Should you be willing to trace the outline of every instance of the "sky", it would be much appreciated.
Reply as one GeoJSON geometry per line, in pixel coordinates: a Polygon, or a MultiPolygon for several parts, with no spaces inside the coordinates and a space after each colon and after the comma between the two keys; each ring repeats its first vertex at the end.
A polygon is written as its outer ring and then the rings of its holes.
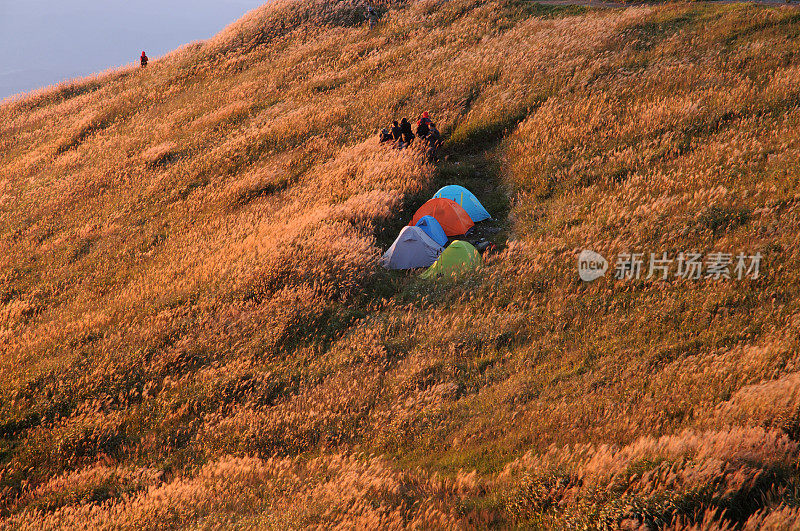
{"type": "Polygon", "coordinates": [[[143,49],[151,59],[162,55],[184,44],[212,36],[250,10],[262,4],[267,0],[0,0],[0,99],[16,94],[137,61],[143,49]]]}

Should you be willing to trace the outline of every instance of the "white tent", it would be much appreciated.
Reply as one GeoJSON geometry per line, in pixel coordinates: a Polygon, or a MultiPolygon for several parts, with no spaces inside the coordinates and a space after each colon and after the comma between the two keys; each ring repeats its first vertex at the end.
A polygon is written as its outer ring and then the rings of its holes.
{"type": "Polygon", "coordinates": [[[416,226],[407,226],[402,229],[392,246],[386,251],[381,259],[381,265],[388,269],[406,269],[428,267],[433,264],[442,252],[444,248],[431,238],[420,228],[416,226]]]}

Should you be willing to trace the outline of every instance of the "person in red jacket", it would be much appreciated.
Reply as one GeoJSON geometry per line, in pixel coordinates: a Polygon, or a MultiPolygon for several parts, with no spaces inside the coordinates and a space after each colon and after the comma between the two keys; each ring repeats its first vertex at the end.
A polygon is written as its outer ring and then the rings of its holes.
{"type": "Polygon", "coordinates": [[[140,59],[141,63],[141,67],[146,67],[148,63],[148,58],[145,52],[146,51],[142,51],[141,57],[140,59]]]}
{"type": "Polygon", "coordinates": [[[417,123],[417,135],[422,138],[426,137],[430,131],[430,127],[433,123],[427,111],[424,111],[420,117],[417,123]]]}

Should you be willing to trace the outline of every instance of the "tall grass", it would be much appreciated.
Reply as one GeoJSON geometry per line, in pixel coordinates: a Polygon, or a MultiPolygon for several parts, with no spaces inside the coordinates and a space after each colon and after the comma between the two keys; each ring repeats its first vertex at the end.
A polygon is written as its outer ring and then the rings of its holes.
{"type": "Polygon", "coordinates": [[[795,47],[800,25],[796,9],[682,4],[610,10],[532,7],[525,3],[488,0],[427,1],[379,5],[383,17],[373,31],[361,25],[361,7],[348,2],[271,2],[204,43],[194,43],[140,69],[129,68],[21,97],[0,107],[0,524],[7,528],[336,527],[732,528],[798,526],[798,227],[796,162],[800,153],[800,72],[795,47]],[[473,157],[495,164],[480,188],[508,195],[508,247],[458,282],[428,282],[378,269],[386,227],[398,226],[443,181],[476,183],[481,176],[473,157]],[[761,278],[729,281],[578,281],[575,259],[588,246],[610,257],[622,252],[738,251],[763,254],[761,278]],[[374,133],[394,118],[415,116],[428,109],[448,138],[438,167],[416,151],[380,147],[374,133]]]}

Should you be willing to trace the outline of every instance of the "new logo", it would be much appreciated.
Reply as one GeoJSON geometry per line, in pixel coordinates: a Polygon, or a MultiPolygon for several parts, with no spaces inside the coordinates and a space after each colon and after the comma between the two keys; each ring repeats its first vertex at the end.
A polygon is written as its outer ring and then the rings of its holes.
{"type": "Polygon", "coordinates": [[[578,271],[580,279],[586,282],[590,282],[604,276],[608,268],[608,262],[603,256],[591,250],[583,249],[578,257],[578,271]]]}

